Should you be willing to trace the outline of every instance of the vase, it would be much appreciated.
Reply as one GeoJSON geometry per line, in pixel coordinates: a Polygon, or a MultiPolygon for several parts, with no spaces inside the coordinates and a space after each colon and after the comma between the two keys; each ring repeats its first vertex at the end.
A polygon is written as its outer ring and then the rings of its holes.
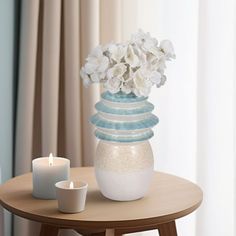
{"type": "Polygon", "coordinates": [[[143,197],[147,194],[154,170],[154,162],[152,149],[148,140],[153,136],[153,131],[150,129],[158,123],[158,118],[151,113],[155,107],[147,101],[147,97],[138,97],[133,93],[127,94],[120,92],[113,94],[107,91],[101,94],[101,99],[95,106],[97,113],[90,118],[91,123],[96,126],[95,135],[99,140],[94,161],[96,179],[101,192],[106,198],[118,201],[129,201],[139,199],[143,197]]]}

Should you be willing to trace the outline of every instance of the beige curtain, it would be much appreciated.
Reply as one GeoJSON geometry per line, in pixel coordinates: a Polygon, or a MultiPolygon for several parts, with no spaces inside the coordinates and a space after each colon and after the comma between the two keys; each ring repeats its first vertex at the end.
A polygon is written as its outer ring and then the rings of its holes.
{"type": "MultiPolygon", "coordinates": [[[[71,162],[71,166],[92,165],[96,146],[96,140],[93,134],[93,129],[87,119],[95,112],[94,106],[100,95],[100,87],[95,85],[87,89],[83,88],[79,76],[80,66],[91,49],[100,43],[104,43],[114,40],[119,41],[127,36],[127,32],[133,32],[136,28],[133,20],[126,21],[123,12],[128,13],[127,18],[135,19],[135,0],[130,0],[128,4],[123,0],[33,0],[22,0],[21,7],[20,52],[16,134],[15,165],[15,176],[31,171],[31,160],[40,156],[47,156],[51,152],[55,155],[67,157],[71,162]],[[126,6],[132,7],[132,11],[128,12],[126,6]]],[[[38,224],[15,217],[14,224],[14,232],[15,236],[37,235],[39,229],[38,224]]]]}

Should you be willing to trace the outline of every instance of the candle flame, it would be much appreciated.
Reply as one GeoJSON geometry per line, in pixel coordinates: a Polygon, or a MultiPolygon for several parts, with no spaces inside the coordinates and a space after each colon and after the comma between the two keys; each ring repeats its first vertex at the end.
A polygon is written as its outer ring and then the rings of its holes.
{"type": "Polygon", "coordinates": [[[50,153],[49,158],[49,166],[52,166],[53,164],[53,155],[54,154],[50,153]]]}
{"type": "Polygon", "coordinates": [[[74,188],[74,183],[72,182],[70,182],[69,188],[72,189],[74,188]]]}

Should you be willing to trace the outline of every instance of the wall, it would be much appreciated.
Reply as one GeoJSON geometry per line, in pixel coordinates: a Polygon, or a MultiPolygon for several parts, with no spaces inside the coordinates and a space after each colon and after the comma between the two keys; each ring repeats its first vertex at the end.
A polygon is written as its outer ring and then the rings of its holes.
{"type": "MultiPolygon", "coordinates": [[[[13,118],[14,114],[14,54],[14,47],[15,13],[15,4],[14,0],[0,0],[0,30],[1,34],[0,39],[0,164],[2,175],[2,180],[3,182],[12,177],[13,151],[13,126],[14,122],[13,118]]],[[[11,215],[5,212],[6,216],[5,221],[4,236],[11,236],[11,215]]]]}

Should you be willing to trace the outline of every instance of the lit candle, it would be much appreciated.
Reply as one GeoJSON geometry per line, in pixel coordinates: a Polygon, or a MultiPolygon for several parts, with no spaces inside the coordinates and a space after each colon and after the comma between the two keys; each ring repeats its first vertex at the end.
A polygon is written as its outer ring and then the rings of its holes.
{"type": "Polygon", "coordinates": [[[53,157],[52,153],[50,153],[49,158],[49,166],[52,166],[53,164],[53,157]]]}
{"type": "Polygon", "coordinates": [[[69,188],[72,189],[74,188],[74,183],[72,182],[70,182],[69,188]]]}
{"type": "Polygon", "coordinates": [[[85,208],[86,198],[88,185],[86,182],[80,181],[76,180],[78,181],[61,181],[55,184],[56,188],[56,193],[58,201],[58,207],[61,212],[66,213],[75,213],[83,211],[85,208]]]}
{"type": "Polygon", "coordinates": [[[50,153],[49,157],[43,157],[35,159],[32,161],[33,171],[33,196],[38,198],[47,199],[55,199],[56,197],[55,183],[56,183],[63,180],[68,180],[69,178],[70,162],[68,159],[60,157],[55,157],[51,154],[50,153]]]}

